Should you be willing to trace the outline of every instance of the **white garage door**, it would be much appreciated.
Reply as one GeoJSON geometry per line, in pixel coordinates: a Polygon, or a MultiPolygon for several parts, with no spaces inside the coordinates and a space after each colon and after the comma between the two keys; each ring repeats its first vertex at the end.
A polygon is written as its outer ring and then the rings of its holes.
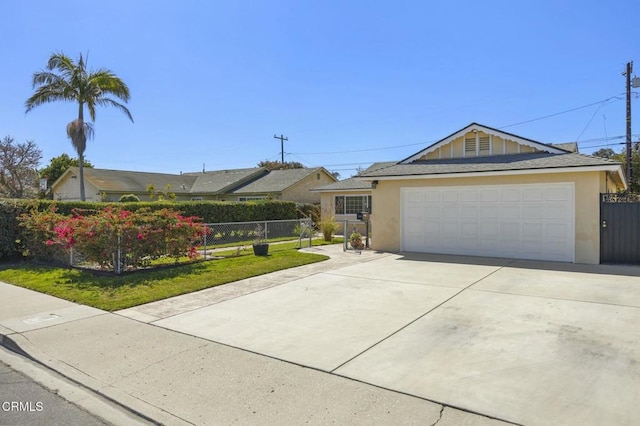
{"type": "Polygon", "coordinates": [[[448,187],[403,188],[401,192],[402,206],[401,246],[403,251],[501,257],[574,262],[575,243],[574,183],[554,183],[549,184],[499,185],[448,187]]]}

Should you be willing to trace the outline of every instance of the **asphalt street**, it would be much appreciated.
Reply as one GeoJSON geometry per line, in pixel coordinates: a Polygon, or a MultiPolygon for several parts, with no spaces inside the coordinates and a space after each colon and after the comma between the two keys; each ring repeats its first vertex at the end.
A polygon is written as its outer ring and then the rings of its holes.
{"type": "Polygon", "coordinates": [[[5,363],[0,362],[0,425],[28,425],[37,426],[72,425],[103,426],[109,424],[59,396],[56,389],[49,389],[23,374],[15,370],[5,363]]]}

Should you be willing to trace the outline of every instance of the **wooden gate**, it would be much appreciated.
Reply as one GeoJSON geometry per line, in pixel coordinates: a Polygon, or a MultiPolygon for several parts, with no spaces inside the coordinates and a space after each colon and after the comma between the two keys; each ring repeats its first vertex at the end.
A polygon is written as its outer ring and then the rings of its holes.
{"type": "Polygon", "coordinates": [[[600,227],[601,231],[600,238],[600,263],[636,264],[640,264],[640,196],[636,194],[601,194],[600,209],[600,227]]]}

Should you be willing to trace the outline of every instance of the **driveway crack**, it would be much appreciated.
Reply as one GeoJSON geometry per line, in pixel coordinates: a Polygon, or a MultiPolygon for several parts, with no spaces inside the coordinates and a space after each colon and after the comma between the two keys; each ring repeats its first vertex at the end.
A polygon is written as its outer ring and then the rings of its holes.
{"type": "Polygon", "coordinates": [[[442,405],[440,410],[438,419],[433,423],[429,426],[436,426],[442,419],[445,407],[446,406],[442,405]]]}
{"type": "Polygon", "coordinates": [[[513,260],[508,263],[501,266],[475,281],[464,287],[443,301],[427,311],[393,332],[374,343],[339,365],[329,372],[334,373],[339,369],[383,342],[387,340],[416,322],[436,310],[476,284],[482,281],[490,276],[507,267],[513,263],[513,260]]]}

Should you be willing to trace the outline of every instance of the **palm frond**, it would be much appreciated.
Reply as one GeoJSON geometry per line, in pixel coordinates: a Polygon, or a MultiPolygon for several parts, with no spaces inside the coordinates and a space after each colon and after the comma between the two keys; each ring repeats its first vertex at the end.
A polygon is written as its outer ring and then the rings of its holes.
{"type": "Polygon", "coordinates": [[[134,121],[131,113],[126,106],[112,99],[108,98],[98,98],[95,103],[98,105],[103,106],[111,106],[116,108],[123,112],[133,123],[134,121]]]}
{"type": "Polygon", "coordinates": [[[105,69],[90,73],[87,79],[100,88],[102,92],[112,95],[126,102],[130,100],[130,92],[128,87],[122,80],[109,70],[105,69]]]}

